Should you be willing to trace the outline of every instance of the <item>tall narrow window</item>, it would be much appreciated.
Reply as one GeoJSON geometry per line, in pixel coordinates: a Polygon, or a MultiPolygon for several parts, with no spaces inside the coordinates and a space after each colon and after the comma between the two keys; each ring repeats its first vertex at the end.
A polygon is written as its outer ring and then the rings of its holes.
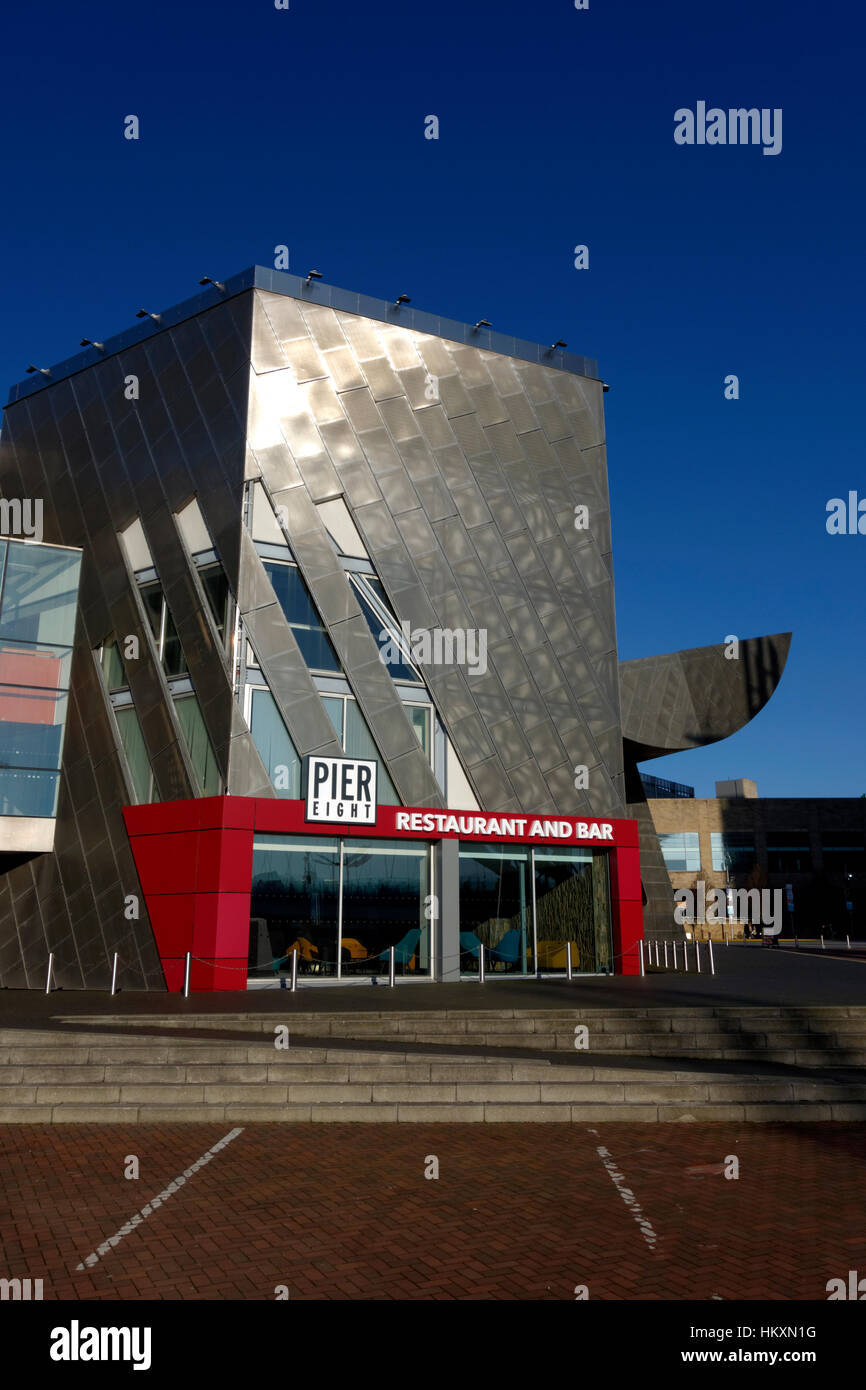
{"type": "Polygon", "coordinates": [[[219,771],[197,699],[194,694],[183,694],[173,701],[202,795],[209,796],[218,795],[221,789],[221,780],[219,771]]]}

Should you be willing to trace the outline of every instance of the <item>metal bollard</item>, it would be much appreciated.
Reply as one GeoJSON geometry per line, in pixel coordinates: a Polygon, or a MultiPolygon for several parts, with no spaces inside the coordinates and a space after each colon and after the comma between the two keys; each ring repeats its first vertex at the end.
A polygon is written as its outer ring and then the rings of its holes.
{"type": "Polygon", "coordinates": [[[642,938],[638,940],[639,968],[640,977],[645,977],[644,948],[642,938]]]}
{"type": "Polygon", "coordinates": [[[826,950],[826,948],[823,933],[820,938],[821,942],[821,946],[822,950],[826,950]]]}
{"type": "Polygon", "coordinates": [[[666,939],[664,942],[664,966],[666,970],[668,967],[668,943],[666,939]]]}
{"type": "Polygon", "coordinates": [[[675,972],[678,968],[677,949],[677,943],[675,940],[672,944],[673,956],[673,966],[675,972]]]}
{"type": "Polygon", "coordinates": [[[712,938],[709,938],[708,943],[708,947],[710,968],[710,972],[714,977],[715,971],[712,938]]]}
{"type": "Polygon", "coordinates": [[[687,974],[689,969],[688,960],[688,943],[687,939],[684,939],[683,944],[683,950],[684,970],[687,974]]]}
{"type": "Polygon", "coordinates": [[[851,949],[850,936],[851,935],[846,935],[846,937],[847,947],[849,951],[851,949]]]}
{"type": "Polygon", "coordinates": [[[186,956],[185,967],[184,988],[183,992],[185,997],[189,997],[189,993],[191,966],[191,953],[187,951],[186,956]]]}
{"type": "Polygon", "coordinates": [[[573,977],[573,973],[571,949],[571,942],[570,940],[566,942],[567,953],[566,956],[566,976],[568,981],[571,981],[573,977]]]}
{"type": "Polygon", "coordinates": [[[697,973],[701,973],[700,942],[696,938],[695,945],[695,949],[696,967],[697,973]]]}
{"type": "Polygon", "coordinates": [[[48,965],[45,994],[50,993],[53,968],[54,953],[50,952],[48,959],[48,965]]]}
{"type": "Polygon", "coordinates": [[[290,988],[291,992],[296,992],[297,988],[298,958],[298,951],[295,947],[292,952],[291,971],[291,979],[290,988]]]}
{"type": "Polygon", "coordinates": [[[118,961],[118,953],[114,952],[111,988],[110,992],[113,997],[116,991],[116,984],[118,961]]]}
{"type": "Polygon", "coordinates": [[[479,984],[485,984],[485,948],[483,943],[479,943],[479,984]]]}
{"type": "Polygon", "coordinates": [[[395,947],[392,945],[389,949],[389,988],[395,988],[395,947]]]}

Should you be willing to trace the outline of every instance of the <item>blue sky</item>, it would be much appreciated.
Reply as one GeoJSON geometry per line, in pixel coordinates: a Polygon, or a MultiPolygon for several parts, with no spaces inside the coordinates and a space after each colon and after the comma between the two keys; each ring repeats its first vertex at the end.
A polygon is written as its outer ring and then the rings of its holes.
{"type": "Polygon", "coordinates": [[[863,588],[866,536],[828,536],[825,503],[854,489],[865,498],[862,76],[866,33],[850,4],[736,0],[726,6],[595,0],[582,12],[569,0],[408,6],[404,0],[292,0],[286,12],[263,0],[205,6],[88,4],[80,8],[50,3],[16,10],[4,22],[0,124],[3,134],[0,378],[4,391],[32,360],[46,366],[75,352],[82,335],[99,339],[127,327],[141,303],[157,310],[192,294],[202,273],[223,277],[254,263],[273,264],[275,244],[288,244],[292,271],[318,268],[329,282],[380,297],[408,293],[417,307],[548,343],[562,336],[573,350],[597,357],[605,380],[620,655],[626,658],[783,630],[795,632],[788,668],[773,700],[748,728],[723,744],[648,766],[712,795],[714,778],[753,776],[762,795],[860,795],[866,788],[862,710],[866,655],[863,588]],[[765,157],[759,147],[683,147],[673,143],[674,111],[703,101],[718,107],[782,108],[783,152],[765,157]],[[133,112],[142,122],[139,142],[123,140],[123,118],[133,112]],[[574,245],[589,246],[590,270],[574,270],[574,245]],[[740,400],[723,399],[727,374],[740,377],[740,400]],[[440,140],[424,140],[426,115],[439,116],[440,140]]]}

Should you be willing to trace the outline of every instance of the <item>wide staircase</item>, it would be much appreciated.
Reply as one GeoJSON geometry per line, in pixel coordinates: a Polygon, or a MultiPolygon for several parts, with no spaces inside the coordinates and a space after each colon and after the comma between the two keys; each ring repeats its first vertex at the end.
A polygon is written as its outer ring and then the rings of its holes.
{"type": "Polygon", "coordinates": [[[327,1012],[268,1014],[58,1017],[44,1030],[0,1028],[0,1122],[396,1122],[813,1121],[866,1119],[866,1007],[737,1009],[696,1007],[659,1010],[619,1009],[327,1012]]]}

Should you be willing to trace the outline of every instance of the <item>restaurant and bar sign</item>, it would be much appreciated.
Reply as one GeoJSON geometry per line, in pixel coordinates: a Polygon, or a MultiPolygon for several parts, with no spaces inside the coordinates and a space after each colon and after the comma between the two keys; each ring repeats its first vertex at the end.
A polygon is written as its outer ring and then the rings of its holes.
{"type": "Polygon", "coordinates": [[[309,755],[305,760],[306,794],[306,821],[341,824],[376,825],[377,804],[377,761],[350,758],[309,755]]]}

